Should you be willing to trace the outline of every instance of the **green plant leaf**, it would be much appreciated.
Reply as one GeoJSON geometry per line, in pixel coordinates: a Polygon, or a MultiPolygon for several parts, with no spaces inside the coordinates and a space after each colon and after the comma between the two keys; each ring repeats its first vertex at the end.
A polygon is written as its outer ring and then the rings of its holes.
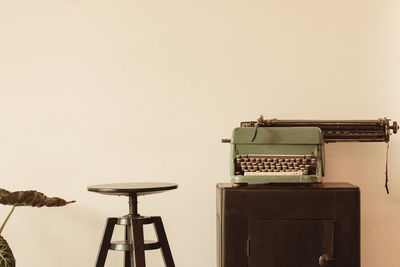
{"type": "Polygon", "coordinates": [[[5,239],[1,236],[0,237],[0,267],[15,267],[15,259],[11,250],[11,249],[5,239]]]}
{"type": "Polygon", "coordinates": [[[4,189],[0,189],[0,204],[6,205],[19,206],[23,206],[42,207],[44,206],[49,207],[58,207],[67,205],[76,201],[66,201],[63,199],[56,197],[48,197],[42,193],[32,190],[26,191],[22,191],[10,192],[4,189]]]}
{"type": "Polygon", "coordinates": [[[0,188],[0,198],[4,196],[9,194],[10,192],[2,188],[0,188]]]}

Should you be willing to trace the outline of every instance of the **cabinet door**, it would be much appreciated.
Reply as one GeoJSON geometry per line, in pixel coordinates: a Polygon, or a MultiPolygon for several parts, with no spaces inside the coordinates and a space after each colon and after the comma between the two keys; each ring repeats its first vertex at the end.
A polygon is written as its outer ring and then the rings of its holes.
{"type": "Polygon", "coordinates": [[[319,258],[322,254],[327,253],[334,256],[334,222],[331,220],[252,220],[248,222],[248,267],[319,267],[319,258]]]}

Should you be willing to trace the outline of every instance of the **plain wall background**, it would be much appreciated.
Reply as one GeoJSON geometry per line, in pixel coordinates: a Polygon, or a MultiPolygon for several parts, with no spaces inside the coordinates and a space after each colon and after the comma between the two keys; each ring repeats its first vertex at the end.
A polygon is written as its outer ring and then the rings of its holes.
{"type": "MultiPolygon", "coordinates": [[[[399,96],[400,76],[400,2],[396,0],[232,0],[170,1],[152,0],[15,0],[0,2],[0,186],[10,190],[36,189],[49,195],[78,200],[76,204],[62,208],[18,208],[3,234],[12,247],[19,267],[86,267],[94,264],[106,217],[127,213],[127,199],[86,192],[86,187],[91,184],[130,181],[169,181],[179,183],[179,190],[142,198],[139,207],[143,214],[163,216],[177,267],[213,267],[216,261],[215,183],[229,181],[229,145],[220,144],[220,139],[228,137],[240,121],[253,120],[263,113],[266,118],[293,119],[375,119],[385,116],[400,120],[399,96]]],[[[390,195],[386,195],[384,187],[385,157],[386,147],[384,143],[327,144],[327,175],[324,181],[347,181],[360,186],[362,191],[362,267],[389,267],[398,265],[400,210],[400,136],[393,136],[390,145],[390,195]]],[[[148,267],[163,266],[159,252],[148,252],[148,267]]],[[[108,266],[122,266],[122,254],[115,252],[109,257],[108,266]]],[[[6,216],[10,207],[0,206],[0,220],[6,216]]]]}

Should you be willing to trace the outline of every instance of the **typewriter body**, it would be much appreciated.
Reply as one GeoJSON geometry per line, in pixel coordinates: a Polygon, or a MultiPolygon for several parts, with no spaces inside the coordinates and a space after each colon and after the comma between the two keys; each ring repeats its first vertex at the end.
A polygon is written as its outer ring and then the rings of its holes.
{"type": "Polygon", "coordinates": [[[316,127],[301,127],[297,128],[289,127],[277,127],[273,128],[266,127],[257,129],[257,134],[254,139],[254,129],[249,127],[242,127],[234,129],[231,144],[231,172],[232,182],[248,182],[255,183],[259,182],[263,183],[270,182],[293,182],[297,183],[306,182],[320,182],[323,175],[324,149],[324,145],[322,133],[320,129],[316,127]]]}
{"type": "Polygon", "coordinates": [[[236,184],[257,183],[321,183],[325,168],[324,144],[331,142],[389,142],[389,138],[392,133],[396,133],[399,127],[395,121],[391,126],[389,119],[346,121],[277,120],[278,119],[266,120],[262,116],[256,121],[242,122],[240,127],[233,129],[232,139],[222,139],[222,143],[231,143],[230,167],[231,181],[236,184]]]}

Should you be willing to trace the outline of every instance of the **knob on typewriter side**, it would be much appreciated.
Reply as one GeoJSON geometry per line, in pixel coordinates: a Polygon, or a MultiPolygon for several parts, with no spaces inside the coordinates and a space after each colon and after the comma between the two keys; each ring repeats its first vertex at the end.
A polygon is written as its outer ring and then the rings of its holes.
{"type": "Polygon", "coordinates": [[[382,122],[385,129],[385,133],[386,137],[385,138],[385,142],[388,143],[389,141],[390,135],[395,134],[397,134],[399,127],[397,121],[393,121],[392,125],[390,125],[390,122],[391,120],[385,117],[384,119],[378,119],[382,122]]]}
{"type": "Polygon", "coordinates": [[[393,123],[390,127],[389,125],[389,129],[390,129],[392,130],[394,134],[398,134],[397,133],[399,129],[399,127],[397,121],[393,121],[393,123]]]}

